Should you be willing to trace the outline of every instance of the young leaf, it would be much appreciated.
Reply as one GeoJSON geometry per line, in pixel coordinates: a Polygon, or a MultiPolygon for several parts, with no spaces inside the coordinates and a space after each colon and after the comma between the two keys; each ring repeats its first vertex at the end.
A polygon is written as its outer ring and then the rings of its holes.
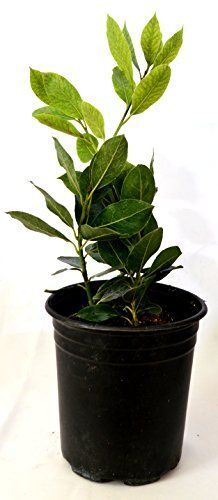
{"type": "Polygon", "coordinates": [[[58,260],[73,267],[74,268],[80,269],[82,268],[80,259],[79,257],[75,257],[62,256],[58,257],[58,260]]]}
{"type": "Polygon", "coordinates": [[[136,88],[133,94],[132,101],[132,106],[131,113],[132,115],[136,114],[141,113],[151,106],[153,104],[158,101],[165,91],[168,85],[170,79],[171,71],[169,66],[165,65],[160,65],[152,70],[145,78],[143,78],[136,88]]]}
{"type": "Polygon", "coordinates": [[[71,120],[73,119],[69,116],[63,113],[62,113],[54,108],[53,108],[50,106],[45,106],[40,108],[39,108],[32,113],[33,116],[37,118],[38,115],[47,114],[61,118],[64,120],[71,120]]]}
{"type": "Polygon", "coordinates": [[[30,68],[30,81],[31,87],[36,96],[43,102],[47,104],[50,104],[49,96],[47,94],[45,89],[43,77],[43,73],[39,71],[32,68],[30,68]]]}
{"type": "Polygon", "coordinates": [[[42,193],[45,198],[47,208],[53,213],[59,217],[65,224],[72,228],[73,226],[73,220],[70,213],[69,212],[64,206],[56,201],[44,190],[32,182],[30,183],[38,190],[42,193]]]}
{"type": "Polygon", "coordinates": [[[103,285],[98,290],[97,294],[93,297],[93,300],[98,303],[103,303],[110,302],[124,296],[129,290],[131,286],[129,282],[126,278],[122,277],[116,277],[103,285]]]}
{"type": "Polygon", "coordinates": [[[138,62],[136,56],[135,51],[132,40],[127,28],[126,23],[124,24],[123,33],[125,38],[129,46],[131,54],[132,60],[133,63],[136,68],[140,73],[140,70],[138,62]]]}
{"type": "Polygon", "coordinates": [[[111,53],[115,60],[118,66],[124,73],[126,77],[132,84],[133,82],[133,74],[131,53],[130,49],[125,37],[117,23],[114,19],[108,16],[107,23],[107,35],[109,46],[111,53]]]}
{"type": "Polygon", "coordinates": [[[60,165],[66,170],[68,179],[71,186],[71,190],[75,193],[74,194],[80,197],[81,196],[80,189],[73,161],[72,159],[62,146],[59,141],[55,138],[54,137],[54,141],[58,159],[60,165]]]}
{"type": "Polygon", "coordinates": [[[109,184],[117,178],[124,169],[127,157],[128,144],[124,136],[123,135],[117,136],[110,139],[105,142],[100,149],[96,154],[92,162],[91,167],[91,180],[92,190],[98,189],[103,187],[109,184]]]}
{"type": "Polygon", "coordinates": [[[115,92],[128,106],[131,102],[133,91],[133,87],[125,75],[124,72],[117,67],[116,66],[113,70],[112,80],[115,92]]]}
{"type": "Polygon", "coordinates": [[[158,65],[167,64],[171,63],[174,60],[178,53],[181,47],[183,40],[183,28],[177,32],[169,39],[167,41],[164,45],[162,49],[157,56],[154,63],[154,66],[157,67],[158,65]]]}
{"type": "Polygon", "coordinates": [[[45,222],[39,218],[28,213],[19,211],[9,211],[11,212],[7,212],[11,217],[19,221],[27,228],[33,231],[39,232],[40,233],[45,234],[51,237],[57,237],[64,240],[68,242],[70,242],[70,240],[57,230],[49,225],[45,222]]]}
{"type": "Polygon", "coordinates": [[[86,307],[80,310],[76,315],[77,317],[86,321],[97,323],[106,321],[107,320],[118,315],[112,308],[106,305],[100,304],[99,305],[89,306],[86,307]]]}
{"type": "Polygon", "coordinates": [[[104,262],[109,265],[113,267],[118,269],[122,269],[124,267],[128,257],[129,251],[127,247],[121,240],[118,239],[114,241],[99,241],[98,244],[98,250],[101,257],[104,262]]]}
{"type": "Polygon", "coordinates": [[[81,107],[82,100],[80,95],[76,89],[67,79],[62,76],[55,73],[48,72],[46,73],[40,72],[36,70],[30,69],[30,75],[31,87],[35,94],[45,103],[50,105],[59,111],[67,115],[72,118],[76,118],[79,119],[83,118],[81,107]]]}
{"type": "Polygon", "coordinates": [[[159,228],[141,238],[137,244],[132,249],[128,259],[127,266],[128,269],[134,272],[140,272],[148,260],[159,248],[162,240],[163,232],[162,228],[159,228]]]}
{"type": "Polygon", "coordinates": [[[158,53],[161,48],[162,40],[162,35],[161,33],[159,23],[156,14],[155,14],[146,25],[143,30],[142,32],[141,39],[141,44],[143,52],[144,52],[145,58],[149,66],[153,64],[158,53]]]}
{"type": "Polygon", "coordinates": [[[182,253],[179,247],[177,246],[172,246],[174,247],[169,247],[160,252],[160,253],[155,259],[152,265],[149,270],[149,275],[156,273],[170,267],[181,254],[182,253]]]}
{"type": "Polygon", "coordinates": [[[86,133],[81,137],[77,139],[77,146],[76,144],[77,149],[77,153],[80,160],[84,163],[86,163],[92,159],[96,152],[98,147],[98,140],[92,135],[88,133],[86,133]]]}
{"type": "Polygon", "coordinates": [[[85,121],[88,126],[96,137],[104,139],[105,135],[104,126],[104,119],[100,111],[95,107],[87,102],[82,102],[82,110],[85,121]]]}
{"type": "Polygon", "coordinates": [[[137,199],[151,203],[154,197],[155,193],[155,185],[154,178],[150,170],[147,166],[143,165],[139,165],[132,168],[127,174],[124,180],[121,192],[121,199],[137,199]]]}
{"type": "Polygon", "coordinates": [[[122,200],[108,206],[98,215],[94,221],[94,226],[104,229],[108,229],[113,231],[124,237],[129,237],[139,232],[143,228],[146,223],[146,218],[151,212],[153,207],[149,204],[140,200],[122,200]]]}
{"type": "Polygon", "coordinates": [[[35,118],[41,123],[46,125],[54,129],[76,137],[82,137],[81,131],[80,133],[73,124],[69,122],[69,118],[63,118],[63,116],[59,115],[56,111],[49,107],[44,107],[39,109],[38,109],[33,112],[32,115],[35,118]]]}

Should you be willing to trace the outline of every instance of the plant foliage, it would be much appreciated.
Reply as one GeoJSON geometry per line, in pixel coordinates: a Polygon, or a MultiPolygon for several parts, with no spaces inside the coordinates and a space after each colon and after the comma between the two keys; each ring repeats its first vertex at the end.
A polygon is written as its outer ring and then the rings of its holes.
{"type": "Polygon", "coordinates": [[[77,169],[71,156],[56,138],[53,138],[59,164],[62,169],[59,178],[70,191],[75,200],[75,210],[72,214],[63,204],[57,201],[46,191],[33,183],[32,184],[44,197],[47,208],[63,222],[71,236],[65,235],[37,217],[30,214],[18,211],[8,212],[11,216],[24,224],[28,229],[64,240],[73,247],[73,255],[58,257],[67,267],[58,270],[54,275],[69,270],[81,272],[87,297],[87,305],[75,314],[82,320],[93,322],[103,322],[122,315],[129,324],[136,326],[141,322],[144,314],[157,315],[161,313],[161,306],[149,301],[148,292],[151,285],[167,276],[171,271],[181,266],[174,266],[175,262],[181,254],[179,247],[173,246],[159,251],[163,236],[163,230],[159,227],[153,214],[153,201],[157,190],[154,177],[154,154],[149,165],[140,164],[134,165],[128,161],[128,144],[125,136],[118,131],[135,115],[143,112],[158,101],[167,89],[171,74],[170,64],[176,57],[182,44],[183,30],[178,31],[164,43],[156,13],[144,27],[141,36],[141,46],[146,64],[144,70],[140,68],[131,36],[126,25],[121,29],[115,20],[109,16],[107,22],[107,35],[110,52],[116,63],[112,73],[112,81],[115,92],[126,105],[123,115],[112,137],[105,138],[105,122],[102,113],[92,104],[83,99],[74,85],[61,75],[30,69],[30,81],[33,92],[45,105],[33,111],[33,117],[41,123],[76,138],[76,149],[80,162],[89,164],[84,168],[77,169]],[[116,276],[103,282],[93,296],[90,280],[115,271],[116,276]],[[94,276],[88,276],[87,261],[91,258],[107,267],[94,276]],[[149,261],[158,252],[154,260],[149,261]]]}

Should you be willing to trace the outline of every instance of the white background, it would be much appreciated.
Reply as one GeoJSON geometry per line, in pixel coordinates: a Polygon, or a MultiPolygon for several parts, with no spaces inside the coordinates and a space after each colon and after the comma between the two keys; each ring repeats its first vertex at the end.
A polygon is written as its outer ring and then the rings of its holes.
{"type": "MultiPolygon", "coordinates": [[[[130,499],[199,500],[218,499],[218,480],[216,470],[218,466],[217,438],[218,434],[217,344],[218,302],[217,148],[218,111],[217,106],[217,3],[212,0],[206,2],[165,0],[140,2],[83,0],[82,2],[47,0],[13,2],[9,0],[2,5],[1,20],[1,172],[0,195],[1,211],[1,299],[0,318],[1,422],[2,428],[0,445],[2,478],[0,483],[1,495],[4,500],[23,499],[51,500],[60,499],[103,500],[130,499]],[[83,97],[101,109],[106,119],[106,132],[110,137],[124,110],[124,105],[112,90],[111,73],[114,63],[108,49],[105,32],[106,13],[113,15],[121,25],[126,20],[142,64],[143,60],[139,45],[140,34],[143,26],[157,10],[165,40],[184,24],[184,44],[180,54],[172,66],[172,77],[170,85],[164,97],[146,112],[132,119],[124,129],[129,142],[129,160],[134,163],[149,162],[153,146],[155,150],[155,173],[159,189],[155,205],[155,213],[159,223],[164,226],[164,245],[179,244],[184,252],[180,260],[185,268],[174,273],[168,281],[198,294],[207,301],[209,313],[201,325],[197,346],[188,415],[183,458],[178,468],[158,483],[133,489],[117,483],[102,485],[93,484],[74,475],[61,456],[59,446],[55,362],[51,320],[44,313],[45,288],[58,288],[73,279],[70,273],[55,277],[49,277],[58,267],[56,256],[69,254],[68,244],[28,231],[3,213],[8,210],[22,210],[34,213],[61,230],[64,229],[56,217],[46,211],[42,197],[27,181],[33,180],[71,209],[72,197],[56,179],[61,173],[54,150],[51,130],[41,125],[31,117],[31,111],[42,105],[30,90],[28,66],[44,71],[53,71],[64,75],[77,87],[83,97]]],[[[73,138],[56,133],[63,144],[75,158],[75,143],[73,138]]],[[[96,269],[92,263],[91,272],[96,269]]]]}

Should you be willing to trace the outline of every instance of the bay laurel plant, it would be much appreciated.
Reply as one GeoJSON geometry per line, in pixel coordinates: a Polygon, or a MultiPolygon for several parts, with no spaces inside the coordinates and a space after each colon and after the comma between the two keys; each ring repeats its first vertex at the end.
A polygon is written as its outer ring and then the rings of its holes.
{"type": "Polygon", "coordinates": [[[105,138],[105,123],[102,113],[92,104],[83,99],[76,88],[64,77],[52,72],[43,72],[30,68],[30,79],[32,90],[45,105],[33,112],[33,117],[43,124],[76,138],[76,151],[80,162],[88,165],[83,169],[75,167],[75,162],[56,137],[54,141],[58,161],[62,171],[58,181],[63,183],[75,199],[75,210],[73,216],[65,207],[39,186],[32,184],[44,197],[48,209],[61,219],[73,236],[67,236],[36,216],[20,211],[9,211],[10,216],[22,222],[28,229],[65,240],[71,248],[67,255],[57,258],[67,266],[56,272],[61,272],[70,269],[81,273],[87,298],[83,308],[75,313],[78,318],[93,322],[103,322],[117,316],[124,318],[126,323],[136,326],[143,322],[145,317],[160,316],[162,307],[149,301],[149,288],[153,283],[162,279],[175,268],[174,263],[181,253],[178,245],[161,250],[150,264],[150,259],[160,248],[164,231],[159,227],[152,213],[154,196],[157,190],[154,177],[154,155],[148,165],[141,164],[135,165],[129,162],[127,138],[120,132],[124,125],[131,120],[134,125],[134,116],[142,113],[159,100],[167,88],[170,80],[171,72],[170,64],[176,57],[182,44],[182,28],[164,43],[156,13],[145,26],[141,36],[141,46],[145,60],[144,69],[140,68],[130,35],[125,24],[122,30],[114,19],[108,16],[107,23],[107,35],[110,51],[116,63],[112,73],[112,81],[115,92],[124,103],[124,112],[111,138],[105,138]],[[108,265],[107,270],[90,277],[87,270],[87,257],[108,265]],[[115,277],[106,281],[94,292],[91,283],[91,279],[116,271],[115,277]]]}

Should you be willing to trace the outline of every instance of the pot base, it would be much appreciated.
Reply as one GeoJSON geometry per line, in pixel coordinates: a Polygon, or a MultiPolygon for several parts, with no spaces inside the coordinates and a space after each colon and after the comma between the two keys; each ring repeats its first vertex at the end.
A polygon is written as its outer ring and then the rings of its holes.
{"type": "Polygon", "coordinates": [[[115,473],[113,478],[105,478],[100,476],[102,475],[98,474],[91,474],[85,470],[81,468],[82,469],[75,469],[75,467],[70,464],[73,472],[82,477],[93,482],[101,483],[105,483],[115,481],[120,481],[124,483],[125,485],[130,486],[142,486],[148,484],[150,484],[156,482],[161,479],[161,477],[177,467],[178,464],[180,460],[180,458],[173,467],[160,473],[158,476],[146,478],[140,478],[122,479],[115,476],[115,473]]]}

